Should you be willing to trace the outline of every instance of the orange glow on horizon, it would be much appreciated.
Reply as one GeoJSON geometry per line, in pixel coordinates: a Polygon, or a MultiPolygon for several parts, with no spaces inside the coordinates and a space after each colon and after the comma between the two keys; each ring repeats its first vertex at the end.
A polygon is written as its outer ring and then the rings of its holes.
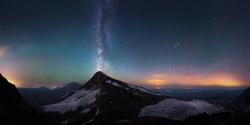
{"type": "Polygon", "coordinates": [[[212,86],[231,87],[237,87],[242,85],[240,80],[239,80],[234,76],[228,73],[216,73],[212,74],[203,75],[187,74],[153,74],[147,77],[147,79],[143,81],[145,82],[149,85],[157,87],[162,86],[172,85],[187,86],[212,86]]]}
{"type": "Polygon", "coordinates": [[[165,85],[163,84],[167,83],[167,81],[163,79],[150,79],[146,81],[149,83],[151,83],[158,86],[161,85],[165,85]]]}
{"type": "Polygon", "coordinates": [[[241,84],[240,80],[237,79],[232,76],[225,74],[217,74],[213,75],[207,78],[202,80],[201,83],[201,85],[206,86],[212,86],[210,85],[216,86],[231,87],[236,87],[241,85],[241,84]]]}
{"type": "Polygon", "coordinates": [[[17,82],[19,81],[15,79],[8,79],[8,81],[12,84],[13,84],[17,87],[21,87],[21,83],[17,82]]]}

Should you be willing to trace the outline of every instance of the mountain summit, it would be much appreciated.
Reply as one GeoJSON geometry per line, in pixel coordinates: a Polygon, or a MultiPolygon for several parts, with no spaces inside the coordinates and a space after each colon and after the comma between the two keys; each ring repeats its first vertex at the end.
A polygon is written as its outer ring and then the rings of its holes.
{"type": "Polygon", "coordinates": [[[96,87],[100,86],[101,84],[105,83],[105,81],[109,79],[114,79],[110,77],[103,73],[104,72],[99,71],[97,72],[93,75],[93,77],[82,87],[90,88],[95,86],[96,87]]]}
{"type": "Polygon", "coordinates": [[[93,76],[92,79],[100,79],[111,78],[105,74],[101,71],[96,72],[93,76]]]}

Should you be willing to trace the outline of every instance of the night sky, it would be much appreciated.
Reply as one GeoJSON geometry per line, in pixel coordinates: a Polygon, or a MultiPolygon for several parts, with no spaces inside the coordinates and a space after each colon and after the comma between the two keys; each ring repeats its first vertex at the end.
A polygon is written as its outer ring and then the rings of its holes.
{"type": "Polygon", "coordinates": [[[73,81],[84,82],[88,80],[97,70],[101,70],[107,74],[123,81],[158,88],[165,86],[191,87],[202,86],[218,86],[227,87],[250,86],[250,4],[249,0],[0,0],[0,72],[13,83],[19,87],[37,87],[41,86],[52,87],[60,86],[73,81]]]}

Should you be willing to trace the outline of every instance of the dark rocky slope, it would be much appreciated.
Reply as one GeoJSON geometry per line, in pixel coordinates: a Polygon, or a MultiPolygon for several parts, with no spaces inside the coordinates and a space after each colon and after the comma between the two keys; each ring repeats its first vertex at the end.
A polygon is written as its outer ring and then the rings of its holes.
{"type": "Polygon", "coordinates": [[[51,125],[56,124],[53,122],[47,117],[42,113],[35,110],[28,105],[22,98],[15,86],[7,81],[7,79],[5,79],[0,73],[0,125],[19,125],[21,124],[30,125],[34,124],[39,125],[44,125],[46,124],[51,125]]]}
{"type": "Polygon", "coordinates": [[[232,104],[231,106],[234,110],[242,112],[250,112],[250,87],[248,88],[236,99],[235,100],[232,104]]]}

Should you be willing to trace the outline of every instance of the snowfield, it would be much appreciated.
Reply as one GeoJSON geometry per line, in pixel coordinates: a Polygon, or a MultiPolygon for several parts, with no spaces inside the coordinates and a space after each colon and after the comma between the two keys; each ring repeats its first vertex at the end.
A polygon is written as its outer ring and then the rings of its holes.
{"type": "Polygon", "coordinates": [[[113,85],[117,87],[120,87],[121,89],[122,86],[115,82],[110,81],[112,80],[108,80],[104,83],[107,83],[113,85]]]}
{"type": "Polygon", "coordinates": [[[139,90],[143,92],[155,95],[161,96],[161,94],[159,93],[148,90],[142,87],[129,84],[128,85],[129,87],[139,90]]]}
{"type": "Polygon", "coordinates": [[[203,113],[211,114],[220,112],[224,111],[224,108],[223,107],[214,105],[209,103],[205,101],[199,100],[186,101],[174,99],[166,99],[162,101],[161,101],[157,104],[144,107],[139,114],[139,117],[151,116],[158,117],[162,117],[174,120],[184,120],[192,116],[194,116],[203,113]]]}
{"type": "MultiPolygon", "coordinates": [[[[161,96],[161,94],[159,93],[148,90],[142,87],[137,86],[129,84],[128,83],[128,87],[124,87],[120,85],[116,82],[110,81],[112,80],[109,80],[105,81],[105,83],[110,84],[117,87],[127,89],[125,90],[130,90],[130,88],[131,88],[141,91],[145,93],[151,94],[159,96],[161,96]]],[[[138,95],[135,93],[134,93],[134,94],[138,95]]]]}
{"type": "MultiPolygon", "coordinates": [[[[43,107],[45,112],[60,112],[62,114],[66,113],[70,111],[75,111],[79,108],[82,107],[86,107],[87,105],[92,103],[95,102],[96,98],[96,95],[100,93],[100,89],[92,90],[85,90],[83,89],[76,92],[76,93],[68,97],[64,100],[60,102],[55,104],[49,105],[43,107]]],[[[88,111],[84,111],[82,112],[86,112],[88,111]]]]}

